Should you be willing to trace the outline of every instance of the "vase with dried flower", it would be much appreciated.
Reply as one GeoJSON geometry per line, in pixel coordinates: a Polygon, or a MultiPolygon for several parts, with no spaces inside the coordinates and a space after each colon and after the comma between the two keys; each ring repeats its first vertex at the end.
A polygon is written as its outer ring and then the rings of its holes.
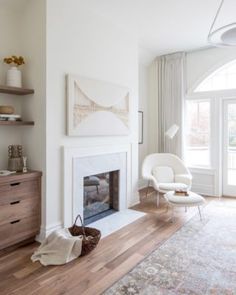
{"type": "Polygon", "coordinates": [[[24,58],[21,56],[18,57],[14,55],[9,57],[4,58],[4,63],[11,65],[12,65],[10,69],[7,72],[6,80],[6,84],[7,86],[16,87],[22,87],[22,75],[20,69],[19,71],[19,66],[25,64],[24,58]]]}

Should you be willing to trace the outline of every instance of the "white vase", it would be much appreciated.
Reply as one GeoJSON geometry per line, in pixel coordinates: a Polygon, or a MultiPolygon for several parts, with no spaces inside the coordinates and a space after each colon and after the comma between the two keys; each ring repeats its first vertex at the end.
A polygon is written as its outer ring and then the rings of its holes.
{"type": "Polygon", "coordinates": [[[6,80],[6,84],[7,86],[16,87],[22,87],[22,78],[21,71],[16,67],[14,66],[10,68],[7,72],[6,80]]]}

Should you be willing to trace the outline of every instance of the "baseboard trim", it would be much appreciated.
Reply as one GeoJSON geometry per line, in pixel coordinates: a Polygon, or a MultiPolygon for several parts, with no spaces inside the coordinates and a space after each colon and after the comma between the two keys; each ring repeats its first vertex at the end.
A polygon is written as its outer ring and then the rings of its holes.
{"type": "MultiPolygon", "coordinates": [[[[52,224],[48,226],[41,226],[40,229],[40,233],[36,236],[35,240],[38,242],[42,243],[43,240],[52,232],[59,229],[63,228],[63,223],[61,222],[53,224],[52,224]]],[[[139,194],[140,193],[136,192],[131,204],[130,204],[129,208],[133,207],[134,206],[139,204],[140,202],[139,194]]]]}
{"type": "Polygon", "coordinates": [[[193,182],[192,187],[191,191],[192,189],[192,191],[197,193],[200,194],[213,196],[215,195],[214,192],[214,187],[211,185],[195,184],[193,182]]]}
{"type": "Polygon", "coordinates": [[[127,209],[132,207],[140,203],[140,200],[139,191],[135,191],[134,195],[131,202],[128,204],[127,203],[128,207],[127,209]]]}

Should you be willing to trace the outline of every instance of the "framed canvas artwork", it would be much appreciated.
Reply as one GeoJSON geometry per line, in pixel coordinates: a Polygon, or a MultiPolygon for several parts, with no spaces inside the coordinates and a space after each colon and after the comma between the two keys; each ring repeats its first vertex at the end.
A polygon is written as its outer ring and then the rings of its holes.
{"type": "Polygon", "coordinates": [[[128,88],[114,84],[109,82],[101,81],[80,76],[68,75],[67,78],[67,132],[69,136],[103,136],[128,135],[129,133],[130,114],[129,97],[130,96],[128,88]]]}

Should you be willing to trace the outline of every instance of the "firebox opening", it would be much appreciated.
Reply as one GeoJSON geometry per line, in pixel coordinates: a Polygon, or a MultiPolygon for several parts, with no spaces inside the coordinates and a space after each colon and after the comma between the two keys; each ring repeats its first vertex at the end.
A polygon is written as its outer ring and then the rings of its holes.
{"type": "Polygon", "coordinates": [[[119,196],[119,170],[115,171],[112,171],[84,177],[84,221],[85,225],[86,225],[112,214],[119,210],[119,206],[118,202],[119,196]]]}

